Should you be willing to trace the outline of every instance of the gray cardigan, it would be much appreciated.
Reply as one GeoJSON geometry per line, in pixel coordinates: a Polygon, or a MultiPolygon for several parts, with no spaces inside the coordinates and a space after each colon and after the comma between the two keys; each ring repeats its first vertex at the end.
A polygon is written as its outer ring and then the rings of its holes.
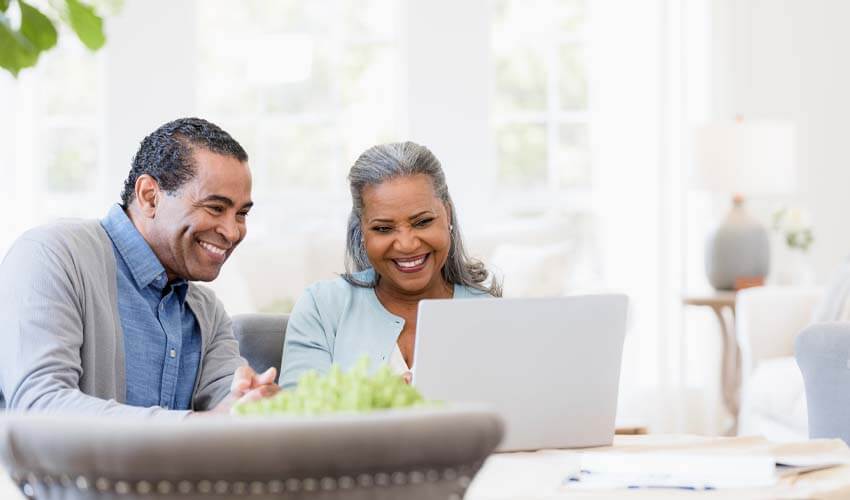
{"type": "MultiPolygon", "coordinates": [[[[159,407],[145,408],[123,404],[126,394],[123,336],[117,304],[116,262],[110,238],[97,220],[65,220],[30,230],[15,242],[0,265],[0,408],[6,406],[8,410],[35,410],[45,412],[176,418],[184,416],[187,412],[166,410],[159,407]]],[[[231,323],[221,303],[209,289],[190,283],[186,300],[197,319],[202,337],[202,353],[193,395],[192,409],[209,410],[228,394],[234,370],[245,362],[239,355],[238,345],[232,333],[231,323]]]]}

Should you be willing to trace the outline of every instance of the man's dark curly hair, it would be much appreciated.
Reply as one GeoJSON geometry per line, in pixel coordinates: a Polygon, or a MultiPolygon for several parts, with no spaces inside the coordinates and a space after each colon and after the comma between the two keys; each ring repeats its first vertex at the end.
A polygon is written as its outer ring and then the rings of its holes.
{"type": "Polygon", "coordinates": [[[248,155],[239,143],[226,132],[216,125],[200,118],[181,118],[162,125],[143,140],[138,151],[134,156],[131,169],[125,182],[121,196],[123,208],[128,207],[135,197],[135,184],[139,176],[146,174],[154,178],[158,183],[161,189],[167,193],[174,193],[195,175],[195,167],[192,156],[193,148],[198,147],[245,162],[248,160],[248,155]]]}

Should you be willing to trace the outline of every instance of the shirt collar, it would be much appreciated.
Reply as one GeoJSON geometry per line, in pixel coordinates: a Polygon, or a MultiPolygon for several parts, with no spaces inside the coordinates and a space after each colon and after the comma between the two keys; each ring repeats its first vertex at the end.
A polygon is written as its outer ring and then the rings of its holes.
{"type": "MultiPolygon", "coordinates": [[[[148,244],[133,224],[120,205],[115,204],[101,221],[102,226],[109,236],[118,252],[126,264],[139,288],[144,288],[152,284],[161,291],[167,283],[166,271],[148,244]]],[[[186,280],[179,280],[174,283],[177,290],[177,285],[186,280]]],[[[185,290],[181,295],[185,298],[185,290]]]]}
{"type": "Polygon", "coordinates": [[[188,291],[188,281],[181,278],[171,282],[172,289],[177,296],[181,304],[185,302],[188,291]]]}

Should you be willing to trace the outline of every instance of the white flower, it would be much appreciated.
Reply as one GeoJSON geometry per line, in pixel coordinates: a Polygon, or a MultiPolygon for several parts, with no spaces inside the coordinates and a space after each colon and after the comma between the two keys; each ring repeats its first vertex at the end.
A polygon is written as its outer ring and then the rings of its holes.
{"type": "Polygon", "coordinates": [[[814,240],[811,224],[807,213],[800,209],[795,207],[790,208],[784,207],[773,214],[773,229],[780,234],[789,248],[799,250],[806,252],[814,240]]]}
{"type": "Polygon", "coordinates": [[[798,208],[788,208],[786,212],[783,226],[786,231],[797,232],[809,228],[810,224],[808,220],[808,214],[798,208]]]}

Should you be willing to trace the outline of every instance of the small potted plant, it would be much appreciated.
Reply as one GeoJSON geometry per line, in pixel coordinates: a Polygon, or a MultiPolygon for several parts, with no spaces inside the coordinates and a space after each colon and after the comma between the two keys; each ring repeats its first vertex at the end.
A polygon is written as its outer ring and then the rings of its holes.
{"type": "Polygon", "coordinates": [[[780,249],[777,261],[776,283],[787,285],[809,285],[813,283],[814,276],[809,257],[809,250],[814,242],[813,230],[808,215],[802,210],[795,207],[784,207],[774,213],[772,226],[774,233],[778,236],[780,249]]]}

